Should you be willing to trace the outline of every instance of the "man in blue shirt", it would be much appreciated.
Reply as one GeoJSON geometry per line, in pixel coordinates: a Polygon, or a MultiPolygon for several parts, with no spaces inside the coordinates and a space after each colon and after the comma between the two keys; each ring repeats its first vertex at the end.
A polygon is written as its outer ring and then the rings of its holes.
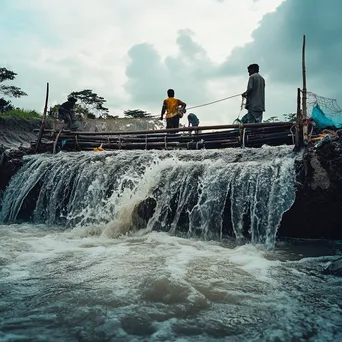
{"type": "MultiPolygon", "coordinates": [[[[188,116],[188,127],[198,127],[199,125],[199,120],[197,116],[193,113],[189,113],[188,116]]],[[[200,132],[198,131],[198,129],[196,132],[195,130],[195,134],[200,132]]]]}
{"type": "Polygon", "coordinates": [[[190,113],[188,116],[188,127],[193,126],[191,127],[195,127],[199,126],[199,120],[197,116],[193,113],[190,113]]]}

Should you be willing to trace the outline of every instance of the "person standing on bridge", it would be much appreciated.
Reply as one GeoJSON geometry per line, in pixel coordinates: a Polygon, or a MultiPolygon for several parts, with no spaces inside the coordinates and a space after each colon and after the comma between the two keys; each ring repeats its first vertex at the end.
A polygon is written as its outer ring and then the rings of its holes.
{"type": "Polygon", "coordinates": [[[160,120],[163,120],[163,117],[166,111],[166,128],[179,128],[179,121],[180,119],[186,111],[186,103],[174,97],[175,93],[173,89],[169,89],[167,92],[168,98],[165,99],[162,106],[160,120]]]}
{"type": "Polygon", "coordinates": [[[67,101],[60,105],[58,111],[58,118],[61,120],[65,120],[63,121],[67,124],[67,128],[74,130],[78,128],[79,126],[77,122],[76,123],[75,109],[75,105],[77,101],[77,99],[73,97],[69,97],[67,101]]]}
{"type": "Polygon", "coordinates": [[[248,66],[249,79],[246,92],[241,95],[246,98],[246,103],[245,108],[249,111],[242,117],[241,122],[244,123],[258,123],[262,122],[263,114],[265,110],[265,81],[263,77],[259,73],[259,64],[252,64],[248,66]]]}
{"type": "MultiPolygon", "coordinates": [[[[200,122],[198,118],[194,113],[190,113],[187,118],[188,118],[188,127],[198,127],[200,122]]],[[[201,133],[199,132],[201,131],[197,130],[193,132],[196,134],[201,133]]],[[[190,133],[191,135],[191,132],[190,133]]]]}

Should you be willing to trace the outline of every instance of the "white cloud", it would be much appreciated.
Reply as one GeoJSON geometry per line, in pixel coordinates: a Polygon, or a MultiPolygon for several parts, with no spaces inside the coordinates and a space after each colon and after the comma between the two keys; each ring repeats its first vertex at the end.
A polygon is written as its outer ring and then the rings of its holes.
{"type": "MultiPolygon", "coordinates": [[[[28,92],[29,97],[15,100],[15,104],[38,109],[42,109],[46,81],[50,81],[51,91],[51,104],[63,101],[66,95],[72,91],[90,88],[107,99],[107,105],[114,115],[122,114],[123,110],[138,108],[154,113],[158,113],[167,88],[174,87],[176,94],[190,106],[208,102],[244,91],[247,79],[241,77],[218,79],[212,78],[213,70],[225,60],[235,47],[244,45],[251,40],[251,35],[265,13],[275,10],[282,0],[262,0],[228,1],[207,0],[193,1],[175,0],[171,2],[146,0],[100,0],[96,1],[66,0],[55,1],[29,0],[12,0],[6,2],[6,18],[21,22],[21,27],[12,29],[0,26],[0,35],[8,47],[2,55],[0,62],[18,73],[16,84],[28,92]]],[[[227,123],[235,119],[239,111],[240,98],[196,110],[203,123],[227,123]]]]}

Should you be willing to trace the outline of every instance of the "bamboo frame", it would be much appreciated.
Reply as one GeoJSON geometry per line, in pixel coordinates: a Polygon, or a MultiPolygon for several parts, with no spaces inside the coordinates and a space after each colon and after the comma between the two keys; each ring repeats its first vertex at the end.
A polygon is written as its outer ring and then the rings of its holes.
{"type": "Polygon", "coordinates": [[[306,66],[305,55],[306,41],[306,37],[307,36],[303,35],[302,56],[302,79],[303,83],[302,96],[302,112],[303,138],[303,142],[304,146],[307,146],[308,142],[308,137],[307,116],[307,97],[306,76],[306,66]]]}
{"type": "MultiPolygon", "coordinates": [[[[272,122],[268,123],[253,123],[237,125],[238,124],[204,126],[192,127],[173,128],[154,130],[147,130],[125,131],[119,131],[97,132],[86,132],[76,131],[64,130],[64,133],[71,135],[78,135],[97,136],[101,135],[105,136],[118,135],[127,135],[150,134],[172,133],[185,132],[195,131],[216,130],[224,129],[257,128],[263,128],[277,126],[293,126],[294,122],[272,122]]],[[[46,132],[53,133],[53,130],[46,130],[46,132]]]]}
{"type": "Polygon", "coordinates": [[[42,121],[39,134],[36,145],[35,152],[36,153],[37,153],[45,128],[46,122],[46,118],[48,102],[49,94],[49,83],[47,83],[46,92],[45,102],[43,115],[42,120],[42,121]]]}
{"type": "MultiPolygon", "coordinates": [[[[202,133],[193,135],[183,134],[160,134],[160,130],[156,130],[149,134],[144,135],[142,134],[126,135],[121,132],[117,134],[107,135],[108,132],[97,132],[97,135],[90,135],[84,134],[92,132],[77,132],[77,134],[63,131],[53,133],[46,131],[44,137],[46,141],[41,145],[40,151],[46,152],[51,151],[51,147],[54,154],[57,146],[62,140],[66,140],[63,150],[70,151],[80,150],[86,151],[102,145],[105,150],[129,150],[138,149],[142,150],[159,149],[186,149],[191,150],[205,148],[209,149],[216,148],[239,147],[243,146],[250,147],[259,147],[266,143],[273,145],[290,144],[294,144],[294,136],[291,130],[294,123],[288,122],[279,124],[280,123],[248,124],[249,128],[225,130],[221,131],[202,133]]],[[[237,125],[221,125],[220,128],[233,127],[241,127],[237,125]]],[[[218,126],[206,126],[206,129],[211,129],[218,126]]]]}

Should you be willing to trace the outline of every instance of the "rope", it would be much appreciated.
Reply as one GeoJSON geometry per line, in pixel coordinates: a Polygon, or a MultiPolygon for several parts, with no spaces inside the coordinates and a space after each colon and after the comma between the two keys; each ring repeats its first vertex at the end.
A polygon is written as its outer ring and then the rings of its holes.
{"type": "Polygon", "coordinates": [[[223,101],[233,98],[240,96],[241,96],[241,94],[237,94],[232,96],[231,96],[221,99],[211,102],[195,106],[186,108],[187,110],[196,108],[205,106],[217,103],[223,101]]]}
{"type": "Polygon", "coordinates": [[[81,151],[80,147],[78,143],[78,136],[76,133],[75,138],[76,145],[79,151],[81,151]]]}
{"type": "MultiPolygon", "coordinates": [[[[205,106],[213,104],[224,101],[230,99],[240,96],[241,96],[241,94],[237,94],[235,95],[234,95],[224,98],[214,101],[206,103],[203,104],[190,107],[187,107],[186,110],[188,110],[205,106]]],[[[242,101],[241,107],[241,111],[242,111],[243,103],[244,98],[242,101]]],[[[159,115],[152,115],[155,117],[161,116],[159,115]]]]}
{"type": "Polygon", "coordinates": [[[309,142],[311,140],[313,132],[313,128],[314,128],[312,124],[311,126],[311,130],[309,134],[309,142]]]}
{"type": "Polygon", "coordinates": [[[53,154],[57,153],[56,152],[56,149],[58,141],[60,135],[63,131],[63,129],[61,129],[57,135],[57,136],[53,145],[53,154]]]}
{"type": "Polygon", "coordinates": [[[245,140],[246,128],[244,128],[243,131],[242,148],[244,149],[245,147],[245,140]]]}
{"type": "Polygon", "coordinates": [[[290,132],[292,136],[292,143],[294,146],[295,142],[295,134],[293,132],[293,128],[296,128],[296,125],[294,125],[290,128],[290,132]]]}
{"type": "Polygon", "coordinates": [[[241,105],[240,106],[240,110],[238,116],[233,122],[233,124],[236,123],[241,123],[240,116],[245,104],[245,99],[246,98],[242,97],[241,105]]]}

